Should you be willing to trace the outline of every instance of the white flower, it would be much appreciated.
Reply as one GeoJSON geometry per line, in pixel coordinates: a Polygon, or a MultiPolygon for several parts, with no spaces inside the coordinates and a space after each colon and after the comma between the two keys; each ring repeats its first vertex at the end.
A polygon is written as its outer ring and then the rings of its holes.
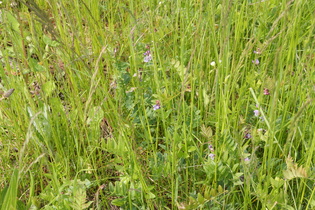
{"type": "Polygon", "coordinates": [[[216,65],[215,61],[213,61],[209,64],[214,67],[216,66],[216,65]]]}

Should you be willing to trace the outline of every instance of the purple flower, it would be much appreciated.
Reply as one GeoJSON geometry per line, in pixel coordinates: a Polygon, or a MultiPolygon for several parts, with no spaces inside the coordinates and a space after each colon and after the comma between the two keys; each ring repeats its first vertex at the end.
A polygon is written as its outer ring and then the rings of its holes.
{"type": "Polygon", "coordinates": [[[151,53],[149,49],[148,51],[147,51],[142,55],[146,56],[151,55],[151,53]]]}
{"type": "Polygon", "coordinates": [[[253,111],[255,116],[259,116],[260,115],[260,111],[259,110],[255,110],[253,111]]]}
{"type": "Polygon", "coordinates": [[[146,56],[144,58],[144,62],[146,62],[146,63],[152,60],[152,56],[150,50],[148,50],[142,55],[146,56]]]}
{"type": "Polygon", "coordinates": [[[160,109],[160,106],[156,104],[157,105],[153,105],[153,110],[157,110],[160,109]]]}
{"type": "Polygon", "coordinates": [[[249,156],[248,158],[247,156],[244,160],[245,162],[249,162],[250,160],[249,156]]]}
{"type": "Polygon", "coordinates": [[[213,145],[209,144],[208,147],[211,152],[215,151],[214,150],[214,149],[213,145]]]}
{"type": "Polygon", "coordinates": [[[210,152],[209,156],[213,161],[215,157],[215,154],[211,153],[210,152]]]}
{"type": "Polygon", "coordinates": [[[155,105],[153,105],[153,110],[157,110],[161,108],[160,103],[161,102],[157,100],[155,105]]]}
{"type": "Polygon", "coordinates": [[[245,133],[247,134],[243,137],[246,139],[250,139],[252,137],[250,133],[245,133]]]}
{"type": "Polygon", "coordinates": [[[265,88],[264,89],[264,95],[270,95],[269,89],[265,88]]]}
{"type": "Polygon", "coordinates": [[[253,64],[258,65],[260,63],[258,59],[256,59],[252,61],[253,64]]]}
{"type": "Polygon", "coordinates": [[[152,56],[150,55],[144,57],[144,62],[148,63],[149,62],[152,60],[152,56]]]}

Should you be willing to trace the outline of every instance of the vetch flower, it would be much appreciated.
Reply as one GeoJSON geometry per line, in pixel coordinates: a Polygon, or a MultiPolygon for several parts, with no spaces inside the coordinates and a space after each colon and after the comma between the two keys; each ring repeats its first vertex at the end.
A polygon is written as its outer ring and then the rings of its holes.
{"type": "Polygon", "coordinates": [[[257,65],[261,62],[257,59],[256,59],[251,62],[256,65],[257,65]]]}
{"type": "Polygon", "coordinates": [[[250,133],[246,133],[244,137],[246,139],[250,139],[252,137],[250,133]]]}
{"type": "Polygon", "coordinates": [[[210,152],[209,156],[213,161],[215,157],[215,154],[211,153],[210,152]]]}
{"type": "Polygon", "coordinates": [[[260,111],[259,110],[255,110],[253,111],[255,116],[259,116],[260,115],[260,111]]]}
{"type": "Polygon", "coordinates": [[[253,52],[256,54],[261,54],[261,49],[260,48],[256,48],[258,49],[253,52]]]}
{"type": "Polygon", "coordinates": [[[264,89],[264,95],[270,95],[269,89],[265,88],[264,89]]]}
{"type": "Polygon", "coordinates": [[[213,145],[209,144],[208,147],[211,152],[215,151],[214,150],[214,149],[213,145]]]}
{"type": "Polygon", "coordinates": [[[152,60],[152,56],[150,50],[149,50],[144,53],[145,58],[144,56],[144,62],[146,62],[146,63],[151,61],[152,60]]]}
{"type": "Polygon", "coordinates": [[[245,162],[249,162],[250,160],[249,156],[248,158],[247,156],[244,160],[245,162]]]}
{"type": "Polygon", "coordinates": [[[151,55],[151,54],[150,50],[147,50],[144,54],[144,56],[151,55]]]}
{"type": "Polygon", "coordinates": [[[152,56],[150,54],[149,56],[145,56],[144,58],[144,62],[148,63],[149,62],[152,60],[152,56]]]}
{"type": "Polygon", "coordinates": [[[157,100],[155,105],[153,105],[153,110],[157,110],[161,108],[160,103],[160,102],[161,101],[157,100]]]}

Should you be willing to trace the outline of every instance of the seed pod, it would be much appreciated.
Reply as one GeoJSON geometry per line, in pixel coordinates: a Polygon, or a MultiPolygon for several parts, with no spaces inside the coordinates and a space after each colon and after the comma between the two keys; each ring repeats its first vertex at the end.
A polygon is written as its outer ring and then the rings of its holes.
{"type": "Polygon", "coordinates": [[[4,99],[5,98],[8,98],[14,91],[16,89],[11,89],[9,90],[3,94],[4,99]]]}

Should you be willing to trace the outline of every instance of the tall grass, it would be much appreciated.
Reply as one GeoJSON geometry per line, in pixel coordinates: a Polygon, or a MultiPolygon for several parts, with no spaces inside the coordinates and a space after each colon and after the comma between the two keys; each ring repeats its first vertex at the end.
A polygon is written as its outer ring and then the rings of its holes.
{"type": "Polygon", "coordinates": [[[19,0],[14,3],[10,1],[4,1],[0,4],[1,10],[1,63],[0,70],[2,97],[0,101],[0,148],[1,186],[0,209],[88,209],[315,209],[314,184],[314,91],[314,49],[315,5],[312,1],[292,0],[245,1],[229,0],[204,1],[200,0],[154,1],[98,1],[94,0],[66,1],[19,0]]]}

